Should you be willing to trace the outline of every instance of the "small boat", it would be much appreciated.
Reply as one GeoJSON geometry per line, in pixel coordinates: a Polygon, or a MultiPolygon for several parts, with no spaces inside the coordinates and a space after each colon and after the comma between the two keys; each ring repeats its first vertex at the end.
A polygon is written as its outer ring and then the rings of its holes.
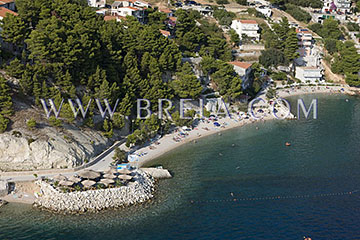
{"type": "Polygon", "coordinates": [[[284,144],[287,146],[291,146],[291,143],[287,142],[284,144]]]}

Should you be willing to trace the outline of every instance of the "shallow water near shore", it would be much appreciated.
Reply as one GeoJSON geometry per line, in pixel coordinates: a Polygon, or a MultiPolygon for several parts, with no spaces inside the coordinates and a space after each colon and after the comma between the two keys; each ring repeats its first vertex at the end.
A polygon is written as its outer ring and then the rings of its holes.
{"type": "Polygon", "coordinates": [[[108,210],[101,213],[75,216],[65,216],[38,210],[24,204],[9,204],[0,209],[0,239],[158,239],[303,239],[303,236],[310,236],[314,239],[360,239],[360,231],[358,225],[360,214],[360,169],[360,98],[340,95],[308,95],[291,98],[293,110],[296,111],[295,99],[302,97],[307,105],[312,98],[317,97],[319,114],[316,120],[271,121],[249,125],[223,132],[221,136],[215,135],[200,139],[195,143],[186,144],[153,161],[149,165],[162,165],[174,173],[174,178],[160,181],[155,199],[148,203],[119,210],[108,210]],[[291,147],[285,147],[285,142],[291,142],[291,147]]]}

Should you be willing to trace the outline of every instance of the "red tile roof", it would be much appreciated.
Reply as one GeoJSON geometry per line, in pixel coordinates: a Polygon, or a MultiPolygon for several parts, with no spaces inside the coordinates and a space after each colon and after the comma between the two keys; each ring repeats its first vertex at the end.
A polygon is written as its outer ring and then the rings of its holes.
{"type": "Polygon", "coordinates": [[[297,28],[296,31],[298,33],[309,33],[311,32],[307,29],[303,28],[297,28]]]}
{"type": "Polygon", "coordinates": [[[234,62],[229,62],[229,64],[245,69],[249,69],[247,68],[251,67],[252,64],[251,64],[247,62],[233,61],[234,62]]]}
{"type": "Polygon", "coordinates": [[[170,36],[170,32],[168,31],[159,29],[160,33],[165,36],[168,37],[170,36]]]}
{"type": "MultiPolygon", "coordinates": [[[[140,2],[144,4],[151,5],[149,3],[141,0],[128,0],[128,1],[133,3],[138,2],[140,2]]],[[[1,1],[2,0],[0,0],[0,1],[1,1]]]]}
{"type": "Polygon", "coordinates": [[[256,24],[258,23],[254,20],[240,20],[241,23],[246,24],[256,24]]]}
{"type": "Polygon", "coordinates": [[[167,13],[172,13],[171,9],[167,8],[162,8],[164,9],[159,9],[160,12],[167,13]]]}
{"type": "Polygon", "coordinates": [[[0,4],[4,4],[11,3],[15,2],[15,0],[0,0],[0,4]]]}
{"type": "Polygon", "coordinates": [[[115,16],[105,16],[104,19],[106,21],[115,20],[118,18],[115,16]]]}
{"type": "Polygon", "coordinates": [[[177,18],[175,17],[169,17],[170,20],[174,22],[178,21],[177,20],[177,18]]]}
{"type": "Polygon", "coordinates": [[[7,13],[17,16],[18,14],[6,8],[2,7],[0,7],[0,16],[2,17],[6,17],[6,15],[7,13]]]}
{"type": "Polygon", "coordinates": [[[129,7],[122,7],[118,9],[122,9],[127,8],[135,11],[140,10],[138,8],[127,6],[129,7]]]}

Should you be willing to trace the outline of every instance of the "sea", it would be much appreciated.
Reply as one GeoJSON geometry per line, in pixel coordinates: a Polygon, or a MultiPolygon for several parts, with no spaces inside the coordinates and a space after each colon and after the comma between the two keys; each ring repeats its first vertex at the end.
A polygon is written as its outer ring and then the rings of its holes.
{"type": "Polygon", "coordinates": [[[148,166],[162,166],[172,172],[173,179],[159,180],[154,199],[144,204],[123,209],[77,215],[62,215],[36,209],[31,206],[23,204],[8,204],[0,209],[0,240],[32,240],[51,239],[68,240],[157,239],[242,239],[301,240],[308,236],[313,240],[335,240],[360,239],[360,98],[351,96],[323,94],[312,94],[289,98],[294,114],[297,109],[297,99],[302,98],[308,107],[312,99],[318,99],[318,119],[313,119],[311,113],[307,120],[302,114],[299,120],[275,120],[257,123],[221,132],[181,146],[149,163],[148,166]],[[285,146],[286,141],[292,146],[285,146]]]}

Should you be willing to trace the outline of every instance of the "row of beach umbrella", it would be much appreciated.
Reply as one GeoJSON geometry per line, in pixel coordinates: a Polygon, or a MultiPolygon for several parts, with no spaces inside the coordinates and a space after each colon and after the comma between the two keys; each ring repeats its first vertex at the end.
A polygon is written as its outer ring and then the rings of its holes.
{"type": "MultiPolygon", "coordinates": [[[[78,177],[76,176],[72,176],[68,178],[62,175],[55,176],[52,180],[59,181],[59,185],[64,186],[72,186],[77,183],[81,183],[84,187],[89,187],[94,186],[97,182],[93,180],[101,177],[101,173],[94,171],[90,170],[86,170],[79,173],[78,172],[78,177]],[[84,179],[86,180],[81,180],[84,179]]],[[[107,171],[106,171],[98,183],[104,184],[106,186],[115,182],[116,181],[113,179],[130,180],[134,177],[127,174],[131,174],[131,171],[127,169],[115,170],[117,169],[111,169],[107,171]]]]}

